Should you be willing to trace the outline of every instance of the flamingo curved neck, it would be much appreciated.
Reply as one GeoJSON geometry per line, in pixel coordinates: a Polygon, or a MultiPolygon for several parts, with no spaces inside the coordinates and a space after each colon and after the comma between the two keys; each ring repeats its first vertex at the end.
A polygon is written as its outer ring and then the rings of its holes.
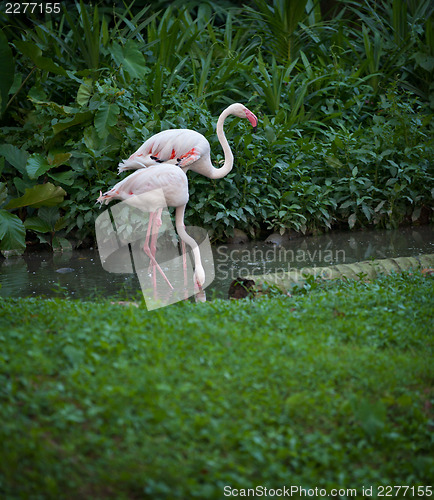
{"type": "Polygon", "coordinates": [[[199,247],[196,241],[186,232],[184,222],[184,216],[186,204],[176,208],[175,215],[175,224],[177,232],[180,238],[187,244],[191,247],[193,254],[194,261],[195,265],[194,274],[194,278],[199,284],[201,287],[205,281],[205,272],[203,268],[201,260],[199,247]]]}
{"type": "Polygon", "coordinates": [[[232,170],[234,158],[230,147],[225,135],[223,127],[224,122],[227,117],[230,113],[226,108],[221,114],[218,120],[216,129],[218,138],[221,145],[223,149],[225,162],[222,167],[218,168],[213,167],[210,173],[210,178],[215,179],[221,178],[225,176],[232,170]]]}

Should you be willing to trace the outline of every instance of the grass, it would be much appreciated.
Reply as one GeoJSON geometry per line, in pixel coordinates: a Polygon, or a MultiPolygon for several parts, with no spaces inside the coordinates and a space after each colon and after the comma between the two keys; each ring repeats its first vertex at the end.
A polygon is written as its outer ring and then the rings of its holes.
{"type": "Polygon", "coordinates": [[[383,277],[372,283],[341,281],[291,297],[277,296],[255,300],[182,303],[152,312],[139,308],[99,302],[28,299],[2,299],[0,313],[0,452],[0,491],[2,499],[153,499],[225,499],[223,487],[250,488],[260,485],[270,488],[297,485],[307,488],[357,488],[382,485],[430,485],[433,470],[432,429],[433,378],[432,341],[434,278],[417,273],[383,277]]]}

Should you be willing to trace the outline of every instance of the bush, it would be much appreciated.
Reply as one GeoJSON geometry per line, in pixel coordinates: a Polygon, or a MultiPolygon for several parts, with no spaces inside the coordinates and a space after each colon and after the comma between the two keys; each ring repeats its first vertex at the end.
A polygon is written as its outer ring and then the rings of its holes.
{"type": "MultiPolygon", "coordinates": [[[[236,226],[259,238],[266,231],[322,231],[337,227],[392,226],[429,217],[433,198],[432,157],[432,115],[426,82],[414,78],[414,71],[396,73],[402,65],[421,65],[429,72],[429,59],[416,58],[403,42],[398,47],[389,41],[397,21],[388,10],[374,13],[368,5],[361,11],[349,4],[360,20],[358,25],[343,18],[346,10],[339,11],[330,21],[320,21],[320,10],[311,11],[309,1],[300,23],[288,28],[287,38],[273,42],[272,7],[262,4],[244,19],[238,11],[221,9],[209,23],[207,8],[192,9],[171,7],[154,13],[149,6],[137,11],[87,7],[80,1],[73,10],[39,24],[22,25],[20,21],[3,15],[4,34],[0,38],[7,76],[2,84],[3,142],[1,147],[0,224],[1,250],[25,247],[25,229],[29,239],[58,247],[92,244],[94,221],[100,210],[94,206],[98,193],[116,182],[117,162],[131,154],[148,136],[170,127],[193,128],[209,138],[216,164],[222,155],[214,130],[215,118],[224,107],[235,100],[244,100],[245,88],[250,89],[247,105],[260,116],[260,131],[252,136],[250,128],[234,119],[225,126],[235,157],[235,169],[224,179],[217,182],[192,174],[187,223],[208,227],[216,240],[230,235],[236,226]],[[288,61],[283,46],[277,61],[270,52],[270,46],[291,41],[288,61]],[[371,16],[382,19],[381,38],[372,33],[371,16]],[[380,71],[383,56],[390,62],[380,71]],[[261,30],[266,34],[262,47],[261,30]]],[[[402,37],[411,37],[410,48],[430,52],[431,13],[427,5],[401,19],[418,31],[403,31],[402,37]],[[422,14],[429,16],[422,24],[422,14]]]]}

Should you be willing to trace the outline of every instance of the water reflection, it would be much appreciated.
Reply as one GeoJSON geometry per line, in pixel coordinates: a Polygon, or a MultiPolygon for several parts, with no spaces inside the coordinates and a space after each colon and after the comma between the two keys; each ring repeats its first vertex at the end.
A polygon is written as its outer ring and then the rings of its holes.
{"type": "MultiPolygon", "coordinates": [[[[214,263],[216,276],[213,283],[207,289],[207,298],[227,297],[227,291],[232,280],[237,277],[298,268],[357,262],[373,258],[384,258],[434,253],[434,229],[428,226],[385,231],[344,232],[294,239],[280,247],[273,246],[263,243],[250,243],[243,245],[221,245],[213,248],[214,263]]],[[[115,297],[119,299],[130,300],[141,296],[140,284],[136,274],[120,274],[107,272],[102,268],[98,252],[91,249],[58,254],[48,253],[29,253],[19,257],[13,257],[0,261],[0,295],[16,297],[68,295],[73,298],[115,297]]]]}

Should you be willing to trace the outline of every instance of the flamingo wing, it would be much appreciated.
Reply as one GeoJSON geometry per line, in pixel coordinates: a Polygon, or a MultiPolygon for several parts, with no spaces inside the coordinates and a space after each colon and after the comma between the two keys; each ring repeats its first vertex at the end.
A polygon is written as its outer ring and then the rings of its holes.
{"type": "Polygon", "coordinates": [[[198,148],[193,147],[193,148],[184,154],[177,158],[177,165],[181,167],[186,167],[199,160],[202,156],[198,148]]]}
{"type": "Polygon", "coordinates": [[[185,167],[197,161],[202,157],[210,154],[210,145],[206,138],[201,134],[195,131],[187,129],[170,129],[156,134],[150,138],[134,153],[130,157],[119,164],[119,172],[132,169],[137,169],[146,167],[160,163],[168,163],[175,164],[181,167],[185,167]]]}

